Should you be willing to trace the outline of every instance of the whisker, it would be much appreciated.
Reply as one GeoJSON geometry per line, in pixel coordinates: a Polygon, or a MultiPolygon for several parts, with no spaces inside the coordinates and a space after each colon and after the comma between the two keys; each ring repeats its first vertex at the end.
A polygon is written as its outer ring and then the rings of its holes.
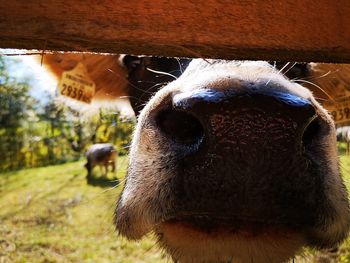
{"type": "Polygon", "coordinates": [[[339,71],[339,69],[334,71],[329,71],[326,73],[322,75],[318,76],[313,76],[301,78],[295,78],[291,79],[291,81],[300,80],[298,79],[305,80],[314,80],[318,79],[323,78],[331,74],[335,73],[339,71]]]}
{"type": "Polygon", "coordinates": [[[330,98],[332,102],[335,102],[334,98],[331,96],[323,89],[318,85],[317,85],[314,83],[310,81],[299,79],[297,80],[292,81],[295,82],[300,82],[309,84],[317,88],[323,92],[326,96],[330,98]]]}
{"type": "Polygon", "coordinates": [[[310,80],[319,79],[327,76],[333,73],[335,73],[339,71],[339,69],[338,69],[334,71],[329,71],[326,73],[320,76],[317,76],[316,78],[316,76],[309,79],[310,80]]]}
{"type": "MultiPolygon", "coordinates": [[[[277,72],[280,73],[292,62],[288,62],[277,72]]],[[[272,76],[266,83],[265,86],[267,86],[270,82],[272,80],[272,76]]]]}
{"type": "MultiPolygon", "coordinates": [[[[145,103],[146,105],[147,101],[142,101],[140,97],[138,97],[127,95],[123,95],[125,96],[119,96],[120,99],[128,99],[132,98],[138,101],[139,102],[145,103]]],[[[154,94],[152,93],[151,93],[149,94],[154,94]]]]}
{"type": "Polygon", "coordinates": [[[128,145],[120,148],[125,149],[132,147],[131,146],[131,145],[128,145]]]}
{"type": "Polygon", "coordinates": [[[135,85],[131,83],[128,79],[123,76],[120,76],[122,75],[118,73],[109,68],[107,68],[108,71],[114,74],[126,82],[131,86],[137,90],[141,91],[145,91],[139,88],[135,85]]]}
{"type": "Polygon", "coordinates": [[[288,68],[285,72],[280,72],[284,75],[285,75],[298,63],[296,62],[294,62],[293,65],[288,68]]]}
{"type": "Polygon", "coordinates": [[[323,98],[317,97],[313,97],[317,100],[318,100],[330,102],[331,100],[323,98]]]}
{"type": "Polygon", "coordinates": [[[151,72],[163,75],[166,75],[172,77],[176,80],[177,78],[176,76],[169,73],[160,71],[154,70],[150,68],[146,67],[146,71],[147,70],[151,72]]]}
{"type": "Polygon", "coordinates": [[[277,72],[280,73],[292,62],[288,62],[277,72]]]}
{"type": "MultiPolygon", "coordinates": [[[[144,96],[148,91],[148,95],[149,93],[149,91],[158,86],[162,86],[163,84],[163,86],[167,84],[169,82],[161,82],[163,83],[158,83],[154,85],[149,88],[140,96],[140,101],[144,96]]],[[[151,92],[153,93],[157,92],[155,91],[151,92]]]]}
{"type": "Polygon", "coordinates": [[[136,82],[141,83],[146,83],[151,84],[155,84],[158,82],[153,81],[139,80],[136,82]]]}
{"type": "Polygon", "coordinates": [[[180,73],[182,74],[183,72],[183,68],[180,62],[179,58],[175,58],[179,66],[180,73]]]}

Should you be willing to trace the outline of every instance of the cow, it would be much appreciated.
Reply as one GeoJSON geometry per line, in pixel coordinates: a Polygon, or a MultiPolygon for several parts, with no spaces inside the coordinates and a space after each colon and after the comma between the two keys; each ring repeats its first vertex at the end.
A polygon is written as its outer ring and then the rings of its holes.
{"type": "Polygon", "coordinates": [[[341,142],[345,142],[346,144],[346,155],[349,155],[350,151],[350,126],[344,126],[336,129],[336,133],[337,141],[341,142]]]}
{"type": "Polygon", "coordinates": [[[131,240],[138,240],[152,231],[156,235],[158,243],[175,262],[284,262],[292,258],[304,246],[320,249],[333,248],[347,237],[350,225],[350,211],[347,192],[340,174],[337,154],[335,125],[330,115],[317,101],[309,90],[290,80],[268,63],[260,61],[231,61],[194,59],[181,76],[157,92],[140,112],[130,151],[128,171],[125,184],[116,208],[115,223],[119,234],[131,240]]]}
{"type": "Polygon", "coordinates": [[[89,147],[86,153],[86,157],[87,161],[85,165],[85,167],[87,170],[87,178],[88,180],[92,178],[92,174],[93,168],[97,165],[101,166],[100,167],[102,171],[102,167],[104,167],[104,176],[107,177],[108,171],[109,166],[111,166],[111,170],[114,174],[115,173],[116,167],[117,151],[114,145],[109,143],[101,143],[97,144],[94,144],[89,147]]]}
{"type": "MultiPolygon", "coordinates": [[[[246,61],[193,60],[181,76],[186,64],[163,70],[156,58],[128,56],[112,56],[102,59],[84,54],[84,62],[98,87],[94,101],[112,100],[119,96],[129,96],[136,115],[141,111],[131,147],[127,179],[116,209],[115,222],[119,233],[131,240],[136,240],[151,232],[155,233],[159,244],[177,262],[283,262],[294,256],[302,246],[318,248],[333,248],[347,236],[349,229],[349,205],[345,188],[339,172],[336,144],[336,133],[333,121],[326,111],[316,100],[328,101],[335,86],[345,85],[349,80],[350,65],[273,63],[246,61]],[[114,80],[103,82],[106,74],[114,80]],[[158,81],[160,75],[169,77],[164,81],[158,81]],[[304,88],[296,83],[301,83],[314,93],[304,88]],[[114,63],[118,60],[120,68],[114,63]]],[[[63,70],[72,69],[77,62],[75,57],[71,63],[65,63],[72,55],[57,60],[54,53],[51,58],[45,55],[44,62],[58,77],[63,70]]]]}

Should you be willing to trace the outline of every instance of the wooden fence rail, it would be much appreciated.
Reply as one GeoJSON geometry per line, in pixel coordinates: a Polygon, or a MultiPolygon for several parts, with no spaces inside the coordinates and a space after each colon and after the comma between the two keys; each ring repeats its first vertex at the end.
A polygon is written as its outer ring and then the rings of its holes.
{"type": "Polygon", "coordinates": [[[70,51],[77,51],[155,55],[187,57],[205,57],[235,59],[255,59],[293,61],[350,62],[350,0],[344,0],[288,0],[284,1],[266,0],[246,0],[242,1],[220,0],[178,0],[174,1],[162,0],[102,0],[98,1],[88,0],[67,1],[59,0],[0,0],[0,48],[7,48],[70,51]]]}

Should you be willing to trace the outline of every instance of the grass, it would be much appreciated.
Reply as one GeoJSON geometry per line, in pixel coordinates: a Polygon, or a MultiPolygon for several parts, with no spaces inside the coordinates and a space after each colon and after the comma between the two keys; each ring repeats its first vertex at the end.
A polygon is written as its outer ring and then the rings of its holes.
{"type": "MultiPolygon", "coordinates": [[[[36,168],[0,174],[0,262],[115,262],[168,262],[154,245],[154,240],[150,237],[144,239],[140,242],[130,242],[116,235],[113,224],[113,212],[117,198],[122,188],[122,183],[116,187],[93,185],[87,184],[83,162],[75,162],[55,166],[36,168]]],[[[125,175],[126,167],[126,158],[121,157],[118,161],[120,165],[116,176],[122,181],[125,175]]],[[[94,172],[99,175],[98,167],[94,172]]]]}
{"type": "MultiPolygon", "coordinates": [[[[140,242],[130,242],[118,236],[114,230],[113,221],[113,213],[116,201],[121,191],[126,170],[126,157],[121,157],[118,162],[119,166],[117,176],[121,182],[118,186],[112,187],[105,182],[96,181],[95,185],[87,184],[83,165],[83,161],[39,168],[28,169],[0,174],[0,263],[15,262],[116,262],[169,262],[169,259],[164,256],[155,245],[155,241],[152,236],[145,238],[140,242]]],[[[317,253],[307,250],[304,257],[297,257],[294,262],[337,262],[350,263],[350,238],[335,252],[331,253],[327,252],[317,253]]],[[[350,157],[345,155],[344,145],[340,145],[340,157],[343,176],[350,192],[350,157]]],[[[97,167],[94,172],[98,175],[100,171],[97,167]]]]}

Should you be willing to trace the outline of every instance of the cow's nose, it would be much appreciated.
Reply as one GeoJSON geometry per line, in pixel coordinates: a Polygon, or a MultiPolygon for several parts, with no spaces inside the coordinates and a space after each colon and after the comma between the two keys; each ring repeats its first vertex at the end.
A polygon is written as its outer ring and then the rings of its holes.
{"type": "Polygon", "coordinates": [[[298,146],[309,143],[313,138],[317,132],[317,121],[317,116],[313,105],[306,99],[300,97],[293,94],[279,91],[252,91],[246,92],[223,91],[211,89],[202,89],[192,91],[173,94],[171,106],[159,112],[156,119],[158,127],[168,138],[176,143],[185,145],[200,144],[204,141],[215,144],[218,139],[223,136],[231,137],[231,141],[238,141],[244,138],[244,132],[248,129],[255,129],[248,134],[258,137],[262,129],[279,129],[283,130],[285,136],[292,140],[298,146]]]}
{"type": "Polygon", "coordinates": [[[171,107],[169,109],[163,110],[159,113],[156,119],[157,124],[159,128],[168,138],[176,143],[184,145],[196,145],[200,144],[203,138],[204,134],[204,129],[198,117],[187,111],[178,109],[171,107]]]}

